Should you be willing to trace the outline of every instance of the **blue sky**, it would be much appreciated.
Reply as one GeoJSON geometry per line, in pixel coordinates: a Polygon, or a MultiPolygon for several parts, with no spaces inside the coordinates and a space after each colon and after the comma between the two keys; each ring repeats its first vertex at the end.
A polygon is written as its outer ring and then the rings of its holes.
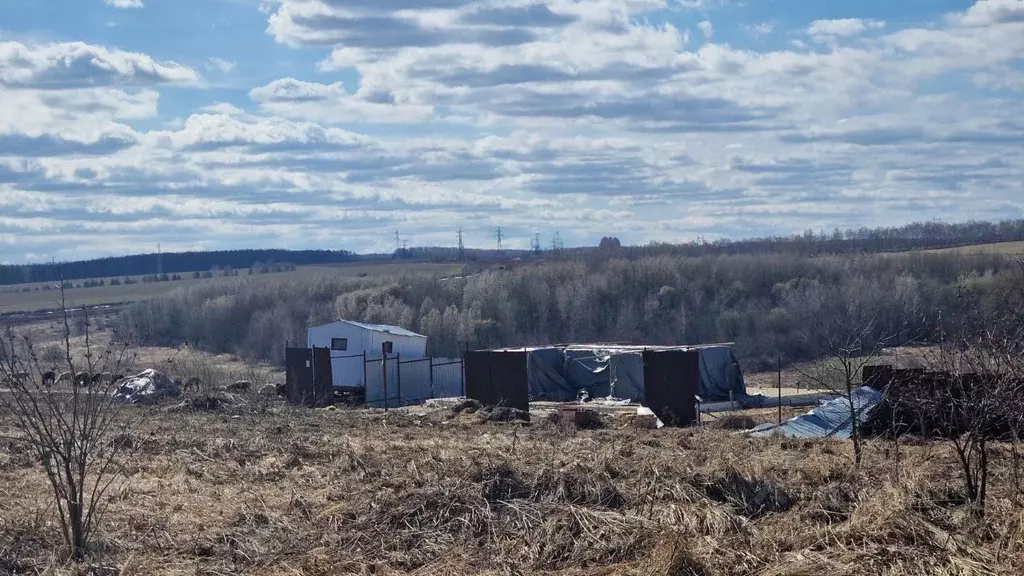
{"type": "Polygon", "coordinates": [[[501,225],[509,245],[526,247],[534,233],[560,234],[568,244],[591,244],[610,233],[628,243],[785,234],[811,229],[888,225],[920,220],[1002,219],[1024,216],[1024,0],[947,1],[665,0],[0,0],[0,262],[79,258],[153,250],[252,247],[391,249],[395,229],[413,245],[451,245],[460,226],[473,246],[491,246],[491,231],[501,225]]]}

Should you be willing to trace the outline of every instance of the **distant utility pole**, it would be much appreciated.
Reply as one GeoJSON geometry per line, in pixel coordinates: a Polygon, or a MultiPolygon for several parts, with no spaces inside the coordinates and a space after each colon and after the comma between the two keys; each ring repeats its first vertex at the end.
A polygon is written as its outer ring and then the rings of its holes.
{"type": "Polygon", "coordinates": [[[535,255],[539,255],[541,252],[541,244],[540,233],[535,233],[531,241],[531,247],[535,255]]]}
{"type": "Polygon", "coordinates": [[[461,227],[458,230],[458,257],[459,261],[464,260],[464,255],[465,251],[463,237],[463,231],[461,227]]]}
{"type": "Polygon", "coordinates": [[[502,250],[503,229],[500,226],[495,230],[494,237],[497,241],[497,249],[502,250]]]}
{"type": "Polygon", "coordinates": [[[400,250],[402,248],[400,236],[398,230],[396,230],[395,233],[395,239],[396,251],[400,250]]]}

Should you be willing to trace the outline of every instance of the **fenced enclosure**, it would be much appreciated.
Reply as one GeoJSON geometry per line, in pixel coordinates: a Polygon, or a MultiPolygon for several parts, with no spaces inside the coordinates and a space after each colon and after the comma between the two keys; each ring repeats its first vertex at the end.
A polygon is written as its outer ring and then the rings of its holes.
{"type": "Polygon", "coordinates": [[[386,358],[386,369],[380,355],[362,354],[332,355],[331,362],[334,386],[340,388],[363,389],[366,406],[378,408],[414,405],[433,398],[455,397],[464,396],[463,360],[459,359],[429,357],[412,359],[404,359],[398,354],[386,358]]]}
{"type": "Polygon", "coordinates": [[[430,358],[403,360],[397,355],[386,359],[386,370],[381,358],[368,358],[364,361],[365,375],[365,404],[369,407],[380,408],[404,406],[418,404],[433,398],[456,397],[464,395],[464,383],[461,359],[430,358]]]}

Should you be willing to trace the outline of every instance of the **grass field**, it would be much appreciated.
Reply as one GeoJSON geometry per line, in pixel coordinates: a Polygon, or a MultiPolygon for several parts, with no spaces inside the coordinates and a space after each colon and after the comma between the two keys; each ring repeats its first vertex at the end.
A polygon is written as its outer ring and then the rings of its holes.
{"type": "Polygon", "coordinates": [[[1024,257],[1024,241],[1020,242],[1010,242],[987,244],[983,244],[952,248],[948,248],[929,250],[926,252],[952,252],[964,254],[999,254],[1012,257],[1024,257]]]}
{"type": "MultiPolygon", "coordinates": [[[[1014,502],[1006,450],[995,462],[987,517],[978,520],[956,501],[959,488],[955,459],[944,446],[868,442],[864,468],[853,469],[848,442],[747,438],[725,430],[607,428],[583,431],[548,424],[486,423],[474,414],[416,408],[390,412],[292,409],[276,402],[270,406],[199,411],[142,407],[145,424],[129,435],[143,447],[130,467],[131,480],[111,492],[96,550],[105,574],[139,575],[230,574],[279,575],[375,574],[462,575],[477,574],[774,576],[830,574],[848,576],[973,575],[1020,574],[1024,569],[1024,513],[1014,502]]],[[[0,417],[0,572],[70,574],[73,570],[57,560],[59,542],[42,471],[23,446],[9,439],[4,417],[0,417]]]]}
{"type": "MultiPolygon", "coordinates": [[[[386,276],[406,273],[427,272],[442,275],[452,274],[462,269],[462,264],[452,263],[410,262],[388,262],[349,263],[334,265],[298,267],[295,271],[252,276],[261,280],[282,280],[304,278],[321,275],[342,276],[386,276]]],[[[66,291],[69,307],[90,306],[136,301],[151,298],[175,289],[204,283],[234,281],[235,277],[227,278],[193,279],[190,273],[181,273],[182,280],[177,281],[142,283],[127,285],[71,289],[66,291]]],[[[45,283],[4,286],[0,294],[0,313],[27,312],[58,308],[60,295],[56,290],[43,291],[41,288],[45,283]],[[29,292],[19,291],[27,287],[29,292]]]]}

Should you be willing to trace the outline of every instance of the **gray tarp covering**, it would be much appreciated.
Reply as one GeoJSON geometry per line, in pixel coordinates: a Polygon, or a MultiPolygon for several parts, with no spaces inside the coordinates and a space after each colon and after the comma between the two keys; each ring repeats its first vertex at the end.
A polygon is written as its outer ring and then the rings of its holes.
{"type": "MultiPolygon", "coordinates": [[[[552,347],[530,350],[527,355],[530,399],[537,400],[570,401],[576,399],[584,389],[591,398],[608,397],[626,399],[642,403],[644,399],[642,347],[605,348],[580,346],[571,348],[552,347]]],[[[747,396],[742,373],[730,348],[726,346],[700,347],[701,363],[700,394],[704,401],[730,400],[730,390],[734,398],[739,399],[747,396]]]]}
{"type": "Polygon", "coordinates": [[[704,402],[726,400],[730,400],[730,391],[733,398],[738,400],[746,396],[746,390],[742,372],[731,348],[726,346],[716,346],[700,348],[701,370],[701,378],[700,395],[704,402]]]}
{"type": "Polygon", "coordinates": [[[576,388],[569,384],[564,375],[564,367],[565,357],[562,349],[558,348],[531,349],[527,355],[528,395],[533,400],[568,400],[575,399],[577,394],[576,388]]]}
{"type": "Polygon", "coordinates": [[[844,397],[831,400],[805,414],[798,416],[780,424],[764,424],[749,431],[752,436],[769,436],[778,435],[801,438],[823,438],[827,437],[843,439],[849,439],[852,434],[852,424],[851,401],[859,424],[863,424],[882,400],[882,393],[869,387],[862,387],[852,392],[850,400],[844,397]]]}

